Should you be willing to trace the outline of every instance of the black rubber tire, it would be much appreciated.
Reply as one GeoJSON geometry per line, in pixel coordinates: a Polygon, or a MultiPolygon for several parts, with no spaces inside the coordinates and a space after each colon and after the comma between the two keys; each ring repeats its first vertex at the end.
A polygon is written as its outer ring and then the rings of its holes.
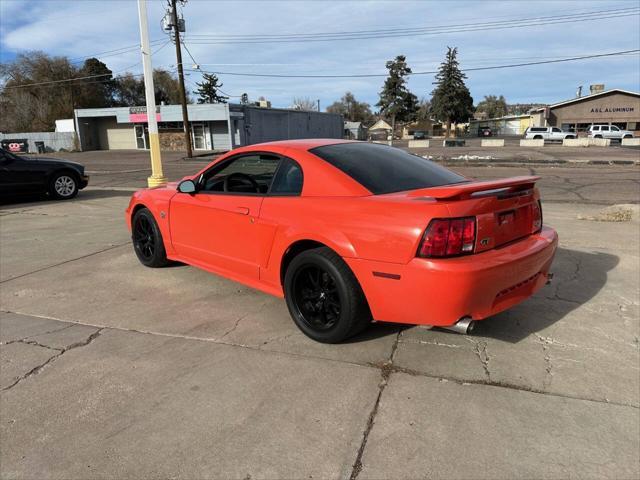
{"type": "Polygon", "coordinates": [[[535,139],[542,139],[544,138],[540,135],[536,135],[532,138],[535,139]]]}
{"type": "Polygon", "coordinates": [[[68,200],[73,198],[78,195],[79,187],[79,178],[75,173],[67,171],[55,172],[50,179],[48,191],[51,197],[55,199],[64,200],[68,200]],[[68,194],[63,194],[58,192],[57,185],[57,181],[67,179],[72,182],[72,191],[68,194]]]}
{"type": "Polygon", "coordinates": [[[594,138],[602,139],[603,138],[602,135],[595,135],[594,138]]]}
{"type": "Polygon", "coordinates": [[[323,343],[339,343],[360,332],[367,328],[371,322],[371,314],[364,294],[354,274],[341,257],[332,250],[326,247],[318,248],[304,251],[292,259],[285,274],[284,283],[285,299],[291,316],[294,322],[303,333],[314,340],[323,343]],[[318,267],[330,274],[335,282],[340,300],[340,312],[338,320],[329,330],[322,330],[314,329],[304,318],[294,299],[294,280],[296,272],[306,266],[318,267]]]}
{"type": "Polygon", "coordinates": [[[167,258],[162,236],[161,232],[151,212],[146,208],[142,208],[135,213],[132,220],[132,242],[136,255],[141,263],[147,267],[158,268],[167,266],[170,262],[167,258]],[[153,242],[152,252],[143,248],[143,246],[136,238],[137,231],[136,229],[139,224],[144,224],[149,231],[149,240],[153,242]]]}
{"type": "Polygon", "coordinates": [[[623,139],[627,139],[632,138],[634,137],[631,135],[625,135],[624,134],[623,139]]]}

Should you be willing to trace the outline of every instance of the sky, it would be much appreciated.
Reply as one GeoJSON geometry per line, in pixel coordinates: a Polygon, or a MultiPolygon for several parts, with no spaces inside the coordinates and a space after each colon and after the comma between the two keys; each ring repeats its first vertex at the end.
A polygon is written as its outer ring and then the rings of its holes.
{"type": "MultiPolygon", "coordinates": [[[[638,15],[590,21],[391,38],[378,38],[320,42],[219,44],[202,43],[205,35],[277,35],[322,33],[495,23],[533,18],[640,7],[640,0],[592,1],[485,1],[481,0],[465,1],[365,1],[239,1],[188,0],[182,9],[186,24],[185,45],[202,70],[223,72],[285,74],[386,74],[385,63],[401,53],[415,72],[436,70],[449,46],[458,48],[461,68],[470,68],[547,60],[636,49],[640,48],[640,19],[638,15]]],[[[133,0],[0,0],[0,62],[10,61],[19,53],[38,49],[52,55],[64,55],[79,63],[86,57],[95,56],[105,62],[115,74],[127,71],[141,74],[137,2],[133,0]]],[[[509,103],[553,103],[574,97],[579,84],[588,92],[589,84],[604,83],[606,87],[640,91],[640,55],[632,55],[515,68],[468,72],[467,84],[477,104],[485,95],[504,95],[509,103]]],[[[363,78],[261,78],[219,74],[225,92],[233,96],[231,102],[245,91],[253,101],[262,95],[279,107],[291,106],[294,97],[319,98],[322,110],[349,90],[360,100],[375,105],[385,77],[363,78]]],[[[175,49],[159,25],[166,9],[166,0],[148,0],[150,38],[154,43],[153,66],[176,71],[175,49]]],[[[411,76],[407,86],[420,98],[429,98],[433,87],[434,75],[411,76]]],[[[202,75],[197,72],[187,71],[187,90],[194,90],[202,75]]],[[[183,50],[184,64],[189,71],[193,62],[187,52],[183,50]]]]}

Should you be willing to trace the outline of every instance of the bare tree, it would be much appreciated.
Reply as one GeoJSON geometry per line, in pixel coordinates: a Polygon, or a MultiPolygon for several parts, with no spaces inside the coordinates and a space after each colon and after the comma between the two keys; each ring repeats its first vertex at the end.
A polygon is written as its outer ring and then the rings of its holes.
{"type": "Polygon", "coordinates": [[[293,100],[293,109],[297,110],[306,111],[317,111],[317,101],[312,100],[308,97],[295,97],[293,100]]]}

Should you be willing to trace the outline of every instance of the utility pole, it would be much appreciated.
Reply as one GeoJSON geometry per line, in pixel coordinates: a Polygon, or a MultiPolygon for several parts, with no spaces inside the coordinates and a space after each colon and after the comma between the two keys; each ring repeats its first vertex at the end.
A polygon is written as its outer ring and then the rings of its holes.
{"type": "Polygon", "coordinates": [[[166,185],[167,179],[163,173],[161,158],[156,112],[155,95],[151,54],[148,31],[147,0],[138,0],[138,7],[141,42],[141,48],[144,78],[147,116],[149,134],[152,175],[147,179],[149,187],[156,187],[166,185]]]}
{"type": "Polygon", "coordinates": [[[317,111],[320,112],[320,99],[317,99],[317,111]]]}
{"type": "Polygon", "coordinates": [[[189,122],[185,89],[180,38],[180,33],[178,24],[177,7],[177,0],[169,0],[171,4],[172,26],[174,33],[179,84],[179,92],[181,99],[183,121],[187,154],[187,158],[192,158],[191,130],[189,122]]]}

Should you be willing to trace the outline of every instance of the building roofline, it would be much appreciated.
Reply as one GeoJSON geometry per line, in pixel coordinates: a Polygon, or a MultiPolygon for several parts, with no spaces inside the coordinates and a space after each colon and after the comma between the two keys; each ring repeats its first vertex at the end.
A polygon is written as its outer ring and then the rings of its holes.
{"type": "Polygon", "coordinates": [[[554,108],[565,105],[586,100],[589,100],[596,97],[605,95],[613,93],[622,93],[634,96],[640,97],[640,93],[622,89],[612,89],[593,94],[587,95],[581,97],[577,97],[572,99],[563,101],[543,107],[536,108],[531,110],[531,112],[537,112],[542,111],[546,108],[554,108]]]}

